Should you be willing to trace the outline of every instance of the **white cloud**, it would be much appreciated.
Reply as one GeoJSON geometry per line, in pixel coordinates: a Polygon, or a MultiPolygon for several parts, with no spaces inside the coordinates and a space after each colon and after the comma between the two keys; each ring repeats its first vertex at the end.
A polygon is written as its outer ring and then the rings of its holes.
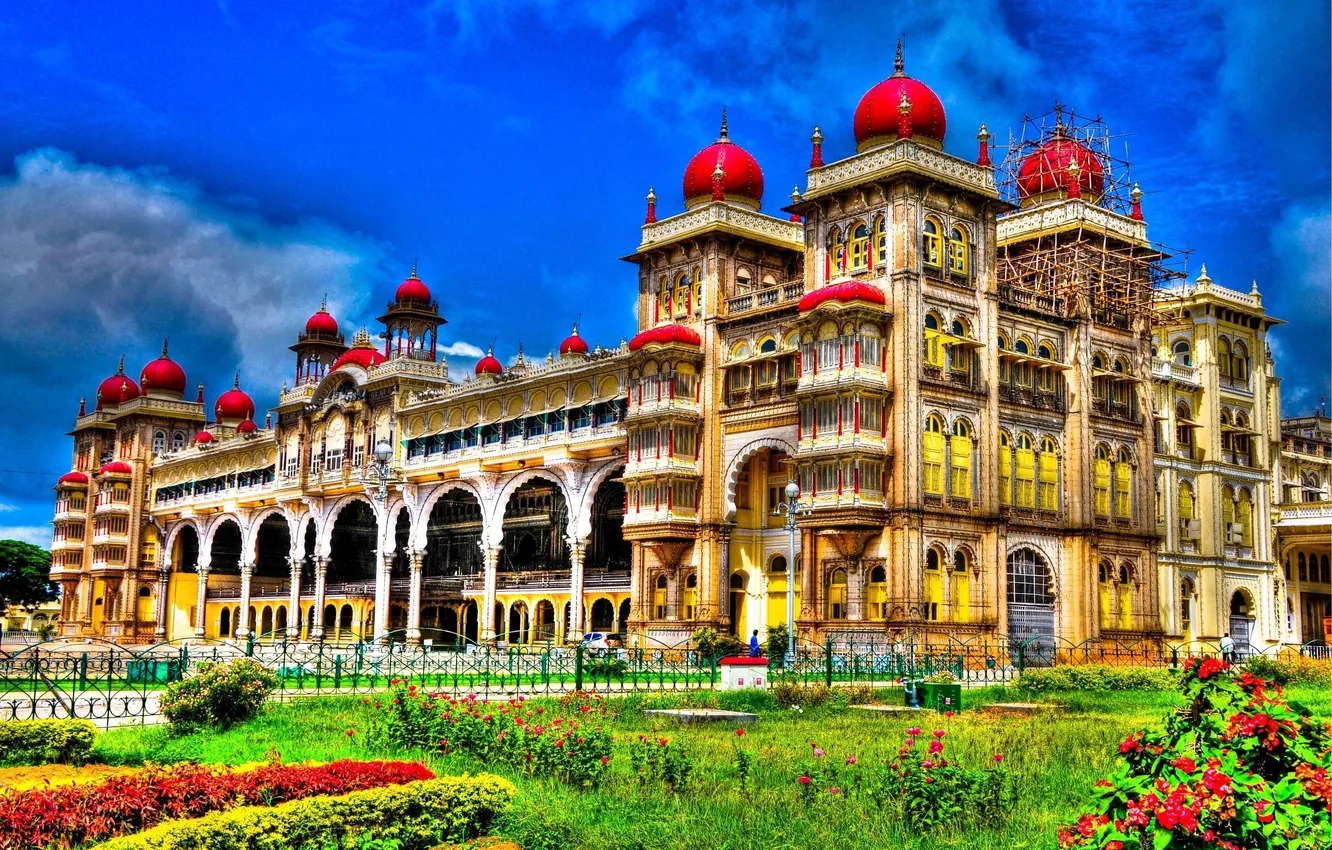
{"type": "Polygon", "coordinates": [[[1332,391],[1327,382],[1329,355],[1327,331],[1332,322],[1332,213],[1325,200],[1289,206],[1271,230],[1271,243],[1282,278],[1271,285],[1259,282],[1266,306],[1271,313],[1288,323],[1273,332],[1273,348],[1278,374],[1282,376],[1282,415],[1295,415],[1308,411],[1332,391]]]}
{"type": "Polygon", "coordinates": [[[50,526],[42,525],[33,525],[31,526],[0,526],[0,539],[10,539],[22,541],[46,549],[50,547],[52,540],[52,530],[50,526]]]}
{"type": "Polygon", "coordinates": [[[437,351],[442,354],[449,356],[455,356],[465,358],[479,359],[486,354],[484,350],[472,344],[465,341],[456,341],[447,345],[443,344],[437,344],[437,351]]]}
{"type": "Polygon", "coordinates": [[[19,510],[17,509],[19,508],[15,505],[0,502],[0,513],[10,512],[19,510]]]}

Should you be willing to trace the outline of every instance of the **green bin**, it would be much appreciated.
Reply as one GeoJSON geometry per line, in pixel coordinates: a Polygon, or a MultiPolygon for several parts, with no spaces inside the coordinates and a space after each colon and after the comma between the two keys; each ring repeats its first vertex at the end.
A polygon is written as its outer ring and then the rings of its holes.
{"type": "Polygon", "coordinates": [[[127,681],[132,684],[165,684],[181,680],[181,662],[176,659],[137,659],[127,662],[127,681]]]}
{"type": "Polygon", "coordinates": [[[962,708],[961,685],[956,683],[934,683],[926,682],[919,685],[921,691],[923,707],[941,712],[950,711],[960,712],[962,708]]]}

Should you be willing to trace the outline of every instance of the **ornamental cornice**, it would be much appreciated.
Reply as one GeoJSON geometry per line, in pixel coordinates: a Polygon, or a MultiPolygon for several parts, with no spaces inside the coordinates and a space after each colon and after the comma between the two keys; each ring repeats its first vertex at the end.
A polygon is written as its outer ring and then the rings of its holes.
{"type": "Polygon", "coordinates": [[[666,242],[677,240],[721,226],[736,233],[796,251],[804,251],[804,224],[779,219],[723,202],[711,202],[680,214],[643,226],[639,252],[644,251],[666,242]]]}
{"type": "Polygon", "coordinates": [[[413,408],[442,401],[457,401],[473,396],[482,397],[503,392],[509,392],[553,378],[578,377],[583,373],[598,374],[615,372],[625,364],[619,362],[631,356],[626,341],[612,349],[598,348],[588,355],[578,358],[562,358],[547,362],[530,360],[521,367],[513,367],[502,375],[410,392],[403,407],[404,412],[413,408]]]}
{"type": "Polygon", "coordinates": [[[1000,244],[1033,237],[1039,234],[1060,230],[1078,224],[1087,225],[1142,245],[1148,245],[1145,223],[1091,204],[1081,199],[1076,198],[1050,204],[1041,204],[1026,210],[1020,210],[1000,217],[997,224],[997,239],[1000,244]]]}
{"type": "Polygon", "coordinates": [[[807,177],[807,190],[804,196],[805,200],[830,193],[842,188],[906,171],[922,172],[941,180],[996,198],[998,193],[992,170],[924,146],[910,140],[901,140],[810,171],[807,177]]]}

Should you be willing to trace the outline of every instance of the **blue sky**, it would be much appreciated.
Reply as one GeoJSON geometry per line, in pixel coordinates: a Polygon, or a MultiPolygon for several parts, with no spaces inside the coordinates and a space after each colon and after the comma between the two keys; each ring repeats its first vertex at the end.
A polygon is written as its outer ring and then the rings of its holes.
{"type": "Polygon", "coordinates": [[[52,481],[69,467],[69,430],[80,396],[91,396],[123,351],[134,376],[170,334],[172,353],[213,400],[238,368],[261,408],[272,403],[293,362],[286,348],[323,293],[348,334],[377,314],[415,259],[450,321],[441,334],[459,371],[493,340],[505,360],[521,339],[530,357],[556,346],[580,313],[585,337],[608,346],[633,333],[634,268],[616,259],[635,248],[648,185],[657,187],[662,215],[681,209],[680,179],[688,157],[715,137],[721,104],[729,106],[732,137],[756,155],[765,172],[770,213],[804,177],[812,125],[822,125],[829,159],[852,153],[851,115],[862,92],[891,72],[894,41],[907,34],[907,71],[935,88],[949,112],[948,150],[972,158],[981,121],[1001,139],[1027,114],[1045,113],[1057,99],[1126,133],[1153,238],[1191,252],[1218,283],[1244,290],[1256,278],[1271,312],[1289,321],[1274,340],[1287,412],[1308,410],[1329,392],[1329,21],[1326,1],[1266,2],[838,3],[690,0],[653,4],[628,0],[260,3],[239,0],[144,4],[30,2],[9,3],[0,19],[0,317],[0,396],[6,400],[0,423],[0,535],[48,542],[52,481]]]}

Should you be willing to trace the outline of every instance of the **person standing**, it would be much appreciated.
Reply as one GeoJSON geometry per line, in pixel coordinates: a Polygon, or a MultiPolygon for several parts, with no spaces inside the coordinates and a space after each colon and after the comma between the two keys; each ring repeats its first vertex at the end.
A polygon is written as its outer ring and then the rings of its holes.
{"type": "Polygon", "coordinates": [[[749,653],[750,657],[761,657],[761,648],[758,634],[758,630],[754,630],[749,641],[749,653]]]}
{"type": "Polygon", "coordinates": [[[1229,663],[1234,662],[1234,642],[1228,631],[1223,636],[1219,644],[1223,660],[1229,663]]]}

